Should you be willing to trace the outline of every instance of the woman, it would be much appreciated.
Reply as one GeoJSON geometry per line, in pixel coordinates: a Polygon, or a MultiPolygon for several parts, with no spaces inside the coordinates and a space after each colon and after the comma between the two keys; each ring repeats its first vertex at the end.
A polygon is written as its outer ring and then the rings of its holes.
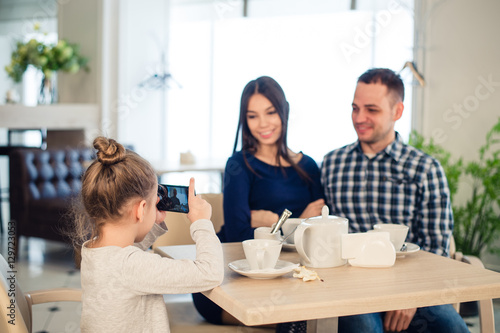
{"type": "MultiPolygon", "coordinates": [[[[241,98],[239,122],[232,156],[227,161],[224,178],[224,225],[218,235],[222,242],[238,242],[253,238],[254,229],[261,226],[270,226],[276,222],[285,208],[292,212],[292,217],[306,218],[321,215],[321,209],[324,205],[323,192],[320,182],[320,173],[317,163],[311,158],[301,152],[297,153],[290,150],[287,145],[287,130],[289,111],[289,106],[283,90],[275,80],[269,77],[263,76],[249,82],[244,89],[241,98]],[[241,151],[236,151],[240,138],[241,131],[241,151]]],[[[235,323],[235,319],[231,317],[216,305],[200,294],[193,294],[194,303],[200,313],[210,322],[218,324],[235,323]]]]}
{"type": "Polygon", "coordinates": [[[322,188],[320,184],[320,172],[316,162],[302,152],[296,153],[290,150],[287,145],[287,129],[289,113],[289,105],[279,84],[272,78],[264,76],[248,83],[242,92],[239,122],[233,152],[226,165],[224,180],[224,216],[225,224],[218,235],[222,242],[234,242],[253,238],[253,231],[256,227],[269,226],[276,222],[285,208],[292,212],[292,217],[306,218],[319,215],[324,204],[322,188]],[[241,151],[236,151],[241,132],[241,151]]]}

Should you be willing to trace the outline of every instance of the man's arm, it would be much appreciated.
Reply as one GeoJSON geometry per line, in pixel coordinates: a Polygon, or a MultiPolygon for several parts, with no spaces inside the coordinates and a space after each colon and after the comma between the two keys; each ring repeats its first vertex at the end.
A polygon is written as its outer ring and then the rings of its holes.
{"type": "Polygon", "coordinates": [[[444,256],[449,256],[449,244],[453,229],[453,215],[448,184],[443,168],[437,160],[433,159],[432,163],[426,174],[422,190],[422,199],[421,210],[419,213],[419,228],[423,242],[423,249],[444,256]]]}

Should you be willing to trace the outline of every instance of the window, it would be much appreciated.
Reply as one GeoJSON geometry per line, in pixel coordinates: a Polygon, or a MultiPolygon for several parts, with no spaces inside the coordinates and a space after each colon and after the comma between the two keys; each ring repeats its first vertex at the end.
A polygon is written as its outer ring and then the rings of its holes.
{"type": "MultiPolygon", "coordinates": [[[[262,75],[272,76],[282,86],[290,104],[290,118],[288,140],[291,150],[304,152],[320,163],[326,152],[357,140],[350,117],[352,99],[357,77],[370,67],[387,67],[399,72],[405,63],[413,58],[413,13],[400,1],[379,1],[375,6],[371,3],[358,10],[348,10],[349,2],[313,1],[256,1],[248,1],[248,17],[241,17],[242,7],[240,1],[223,1],[173,2],[171,16],[168,65],[171,73],[182,88],[174,86],[168,91],[166,156],[169,160],[177,160],[180,153],[189,150],[199,159],[209,158],[224,159],[231,155],[238,121],[240,95],[247,82],[262,75]]],[[[406,85],[405,110],[403,118],[397,123],[397,129],[406,140],[410,132],[412,75],[403,71],[402,75],[406,85]]]]}

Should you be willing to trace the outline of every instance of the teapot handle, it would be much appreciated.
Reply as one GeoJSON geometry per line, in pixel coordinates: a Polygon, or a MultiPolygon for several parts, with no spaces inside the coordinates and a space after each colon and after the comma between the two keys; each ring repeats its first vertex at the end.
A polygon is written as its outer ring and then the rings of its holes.
{"type": "Polygon", "coordinates": [[[304,234],[307,228],[309,228],[309,225],[306,225],[300,224],[295,232],[294,237],[294,241],[296,249],[299,254],[303,260],[305,265],[311,265],[311,261],[310,259],[305,252],[303,243],[304,241],[304,234]]]}

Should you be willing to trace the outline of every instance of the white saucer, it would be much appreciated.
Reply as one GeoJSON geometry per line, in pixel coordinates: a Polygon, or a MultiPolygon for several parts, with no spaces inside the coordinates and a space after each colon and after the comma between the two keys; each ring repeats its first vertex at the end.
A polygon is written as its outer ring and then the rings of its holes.
{"type": "Polygon", "coordinates": [[[396,254],[397,258],[402,258],[406,256],[404,255],[415,253],[419,251],[420,249],[421,248],[417,245],[413,243],[405,243],[407,248],[406,249],[405,251],[396,251],[396,254]]]}
{"type": "Polygon", "coordinates": [[[295,268],[299,266],[299,264],[295,264],[291,262],[279,260],[278,261],[274,269],[262,270],[251,270],[248,263],[246,259],[242,259],[231,262],[227,266],[234,271],[242,275],[255,279],[270,279],[278,277],[290,272],[295,268]]]}

